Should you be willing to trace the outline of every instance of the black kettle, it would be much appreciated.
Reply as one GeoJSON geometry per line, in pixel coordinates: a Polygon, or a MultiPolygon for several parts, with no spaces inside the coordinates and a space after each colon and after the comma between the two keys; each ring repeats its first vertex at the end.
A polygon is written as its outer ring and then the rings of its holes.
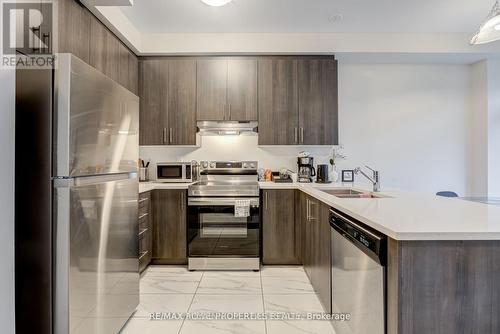
{"type": "Polygon", "coordinates": [[[330,179],[329,178],[329,166],[326,164],[320,164],[318,165],[317,166],[317,174],[316,183],[331,183],[330,179]]]}

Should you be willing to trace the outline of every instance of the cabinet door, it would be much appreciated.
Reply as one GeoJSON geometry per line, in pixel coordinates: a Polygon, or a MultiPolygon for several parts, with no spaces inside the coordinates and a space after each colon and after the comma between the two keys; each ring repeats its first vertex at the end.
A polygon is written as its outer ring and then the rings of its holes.
{"type": "Polygon", "coordinates": [[[258,119],[257,102],[257,60],[255,59],[238,58],[228,59],[228,86],[227,84],[228,97],[229,119],[236,121],[255,121],[258,119]]]}
{"type": "Polygon", "coordinates": [[[196,61],[191,59],[174,60],[167,60],[168,64],[168,82],[166,94],[165,93],[168,116],[168,144],[173,145],[196,145],[196,61]]]}
{"type": "Polygon", "coordinates": [[[300,210],[301,218],[300,216],[301,232],[301,253],[302,261],[304,269],[310,280],[311,280],[311,273],[313,264],[312,259],[312,232],[311,224],[309,218],[310,202],[308,196],[304,192],[300,191],[299,200],[300,210]]]}
{"type": "Polygon", "coordinates": [[[187,263],[186,226],[186,190],[155,190],[152,194],[153,232],[153,260],[157,263],[163,263],[182,264],[187,263]]]}
{"type": "Polygon", "coordinates": [[[58,3],[58,19],[59,30],[58,28],[59,38],[59,52],[64,53],[72,53],[79,58],[88,63],[90,59],[90,34],[91,14],[85,7],[75,0],[60,0],[58,3]]]}
{"type": "Polygon", "coordinates": [[[338,144],[338,108],[337,75],[337,64],[335,60],[331,59],[300,59],[298,63],[299,118],[300,136],[300,143],[306,145],[333,145],[338,144]]]}
{"type": "Polygon", "coordinates": [[[317,208],[318,219],[314,221],[315,225],[315,234],[316,238],[315,243],[315,260],[313,279],[313,285],[317,294],[325,309],[329,314],[331,311],[331,259],[330,240],[331,232],[329,222],[329,206],[326,205],[320,202],[317,208]]]}
{"type": "Polygon", "coordinates": [[[263,203],[263,220],[262,224],[263,234],[263,264],[299,264],[295,225],[295,221],[294,190],[266,190],[262,192],[264,196],[263,203]]]}
{"type": "Polygon", "coordinates": [[[227,60],[223,59],[202,59],[197,61],[197,120],[227,120],[229,115],[227,105],[227,60]]]}
{"type": "Polygon", "coordinates": [[[92,16],[90,26],[90,45],[92,46],[90,49],[90,65],[97,69],[109,77],[119,83],[119,61],[120,57],[119,52],[120,43],[116,37],[96,18],[92,16]]]}
{"type": "Polygon", "coordinates": [[[258,60],[258,100],[259,122],[259,145],[289,145],[298,144],[298,101],[297,78],[297,61],[292,59],[284,58],[270,58],[258,60]]]}
{"type": "Polygon", "coordinates": [[[168,68],[168,62],[157,59],[149,59],[140,61],[140,145],[162,145],[167,143],[166,108],[164,105],[164,92],[167,88],[168,68]]]}
{"type": "Polygon", "coordinates": [[[118,42],[118,83],[124,87],[130,90],[129,85],[129,52],[127,48],[120,42],[118,42]]]}
{"type": "Polygon", "coordinates": [[[138,84],[139,82],[139,70],[138,59],[136,55],[132,52],[128,50],[128,87],[130,91],[137,95],[139,94],[138,84]]]}

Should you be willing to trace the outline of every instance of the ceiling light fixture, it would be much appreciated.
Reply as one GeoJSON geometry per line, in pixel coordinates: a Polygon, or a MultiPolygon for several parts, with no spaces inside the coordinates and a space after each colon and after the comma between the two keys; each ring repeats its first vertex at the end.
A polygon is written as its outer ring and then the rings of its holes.
{"type": "Polygon", "coordinates": [[[217,6],[215,7],[223,6],[231,2],[233,0],[200,0],[204,3],[210,6],[217,6]]]}
{"type": "Polygon", "coordinates": [[[498,0],[497,0],[494,5],[490,13],[484,22],[480,27],[479,31],[472,39],[470,43],[472,45],[484,44],[499,40],[500,40],[500,5],[498,0]]]}

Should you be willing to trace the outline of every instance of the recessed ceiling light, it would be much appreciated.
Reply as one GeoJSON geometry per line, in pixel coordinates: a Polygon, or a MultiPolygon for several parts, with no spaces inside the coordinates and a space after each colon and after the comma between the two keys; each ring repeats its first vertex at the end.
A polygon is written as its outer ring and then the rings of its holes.
{"type": "Polygon", "coordinates": [[[204,3],[210,6],[223,6],[231,2],[233,0],[200,0],[204,3]]]}

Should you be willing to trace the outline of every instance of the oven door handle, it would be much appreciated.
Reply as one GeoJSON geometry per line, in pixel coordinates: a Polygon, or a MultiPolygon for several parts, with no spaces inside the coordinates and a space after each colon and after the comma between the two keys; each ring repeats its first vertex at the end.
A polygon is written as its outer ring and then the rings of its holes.
{"type": "Polygon", "coordinates": [[[249,198],[245,197],[231,198],[197,198],[189,197],[188,200],[188,206],[234,206],[237,200],[250,200],[250,206],[255,207],[259,207],[259,203],[260,201],[258,197],[257,198],[253,197],[249,198]]]}

